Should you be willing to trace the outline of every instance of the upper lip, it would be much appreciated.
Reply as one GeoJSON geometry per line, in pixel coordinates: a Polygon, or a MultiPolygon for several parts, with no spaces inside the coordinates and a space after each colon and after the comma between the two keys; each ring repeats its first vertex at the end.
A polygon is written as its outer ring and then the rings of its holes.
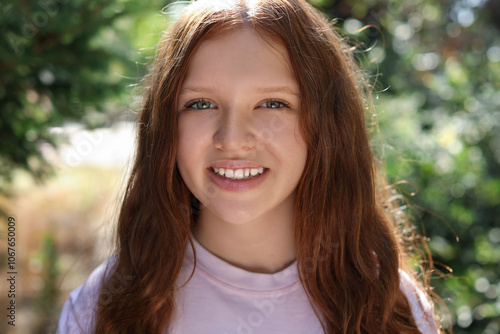
{"type": "Polygon", "coordinates": [[[258,168],[265,167],[261,164],[256,162],[243,160],[220,160],[216,162],[215,162],[208,167],[217,168],[239,169],[250,168],[258,168]]]}

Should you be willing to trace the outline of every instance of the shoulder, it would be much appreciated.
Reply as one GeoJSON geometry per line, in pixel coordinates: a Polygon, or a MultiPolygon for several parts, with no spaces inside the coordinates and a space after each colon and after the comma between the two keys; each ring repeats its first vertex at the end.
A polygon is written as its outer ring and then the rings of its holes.
{"type": "Polygon", "coordinates": [[[99,295],[101,285],[103,280],[108,274],[112,268],[115,261],[115,257],[110,257],[93,271],[84,283],[71,292],[61,312],[58,327],[57,334],[64,334],[68,333],[83,334],[92,333],[93,320],[97,307],[97,302],[99,295]]]}
{"type": "Polygon", "coordinates": [[[434,310],[433,305],[426,294],[417,285],[407,273],[402,270],[399,270],[400,278],[400,288],[407,298],[415,321],[420,331],[424,334],[435,334],[439,333],[438,331],[436,322],[434,318],[434,310]]]}

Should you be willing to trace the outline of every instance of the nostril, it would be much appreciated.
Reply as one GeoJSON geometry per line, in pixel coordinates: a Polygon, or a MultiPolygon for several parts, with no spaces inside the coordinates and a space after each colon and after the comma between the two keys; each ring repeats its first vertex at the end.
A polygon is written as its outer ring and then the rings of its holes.
{"type": "Polygon", "coordinates": [[[215,147],[220,150],[227,151],[231,151],[248,150],[252,149],[256,147],[256,136],[249,131],[245,129],[236,129],[230,130],[224,129],[215,133],[213,140],[215,147]]]}

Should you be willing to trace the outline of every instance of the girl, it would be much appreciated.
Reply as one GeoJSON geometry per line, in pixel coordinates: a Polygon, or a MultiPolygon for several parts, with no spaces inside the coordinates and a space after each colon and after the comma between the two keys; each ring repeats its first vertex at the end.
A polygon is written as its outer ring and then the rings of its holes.
{"type": "Polygon", "coordinates": [[[369,95],[347,46],[322,15],[303,0],[201,0],[191,4],[163,37],[147,85],[144,102],[138,122],[137,154],[119,217],[117,254],[97,269],[82,286],[72,292],[61,314],[58,333],[423,333],[438,333],[430,299],[405,268],[406,260],[401,233],[397,229],[401,221],[394,219],[384,183],[378,179],[364,120],[365,100],[369,95]]]}

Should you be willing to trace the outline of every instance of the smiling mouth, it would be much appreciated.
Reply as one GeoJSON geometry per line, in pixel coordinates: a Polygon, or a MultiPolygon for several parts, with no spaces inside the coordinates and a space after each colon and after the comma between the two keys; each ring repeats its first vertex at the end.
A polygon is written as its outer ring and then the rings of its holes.
{"type": "Polygon", "coordinates": [[[245,180],[260,176],[264,172],[266,168],[262,167],[258,168],[249,168],[237,169],[219,168],[211,167],[210,169],[217,175],[223,177],[227,179],[236,180],[245,180]]]}

